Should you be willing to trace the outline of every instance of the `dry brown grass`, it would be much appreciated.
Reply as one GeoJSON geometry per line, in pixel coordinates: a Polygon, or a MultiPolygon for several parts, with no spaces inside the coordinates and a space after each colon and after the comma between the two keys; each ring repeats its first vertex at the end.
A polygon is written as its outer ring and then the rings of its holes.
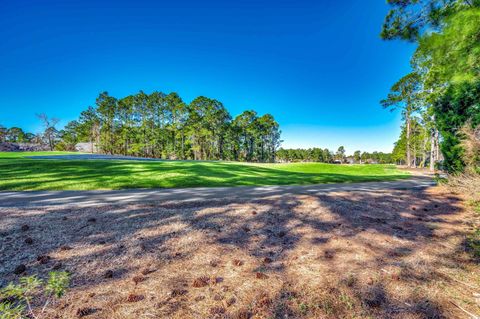
{"type": "Polygon", "coordinates": [[[463,159],[468,168],[474,168],[480,166],[480,125],[474,128],[469,122],[462,127],[461,132],[464,137],[462,141],[461,145],[464,151],[463,159]]]}
{"type": "Polygon", "coordinates": [[[4,209],[0,211],[0,285],[20,278],[14,272],[17,266],[24,264],[27,270],[22,273],[46,275],[56,263],[72,273],[72,288],[53,308],[51,318],[352,318],[464,318],[469,317],[459,307],[478,315],[480,308],[474,293],[480,293],[479,268],[465,251],[465,235],[470,227],[465,223],[470,213],[464,210],[460,199],[441,189],[432,189],[427,191],[339,192],[313,196],[302,195],[264,198],[247,202],[227,201],[206,203],[110,206],[80,209],[62,208],[4,209]],[[24,243],[27,237],[32,238],[33,244],[24,243]]]}
{"type": "Polygon", "coordinates": [[[473,128],[470,122],[462,127],[461,131],[463,137],[461,145],[464,151],[462,158],[466,165],[464,173],[449,176],[447,184],[453,192],[460,194],[471,201],[478,202],[480,201],[480,176],[479,172],[480,168],[480,126],[473,128]]]}
{"type": "Polygon", "coordinates": [[[468,199],[472,201],[480,201],[480,174],[469,172],[459,174],[450,176],[449,176],[447,184],[454,193],[461,195],[468,199]]]}

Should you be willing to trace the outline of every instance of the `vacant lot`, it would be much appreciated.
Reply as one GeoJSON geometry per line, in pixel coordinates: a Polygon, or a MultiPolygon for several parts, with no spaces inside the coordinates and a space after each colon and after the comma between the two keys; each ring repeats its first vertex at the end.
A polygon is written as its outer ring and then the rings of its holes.
{"type": "Polygon", "coordinates": [[[186,204],[129,205],[76,209],[68,208],[0,209],[0,286],[19,277],[12,272],[21,263],[27,267],[26,274],[46,275],[53,267],[72,272],[72,287],[64,298],[50,311],[60,318],[117,318],[468,318],[463,310],[480,313],[476,297],[480,291],[479,268],[465,250],[465,240],[469,226],[464,222],[472,218],[463,208],[458,198],[436,188],[427,190],[400,190],[368,192],[331,192],[316,196],[290,195],[254,199],[247,201],[202,202],[186,204]]]}
{"type": "Polygon", "coordinates": [[[167,161],[98,160],[75,160],[37,159],[25,158],[25,156],[56,154],[69,154],[65,153],[53,152],[55,153],[0,153],[0,190],[75,190],[100,189],[145,188],[194,187],[199,186],[280,185],[373,181],[388,180],[408,177],[408,173],[397,170],[393,165],[339,165],[315,163],[287,164],[251,164],[227,162],[167,161]]]}

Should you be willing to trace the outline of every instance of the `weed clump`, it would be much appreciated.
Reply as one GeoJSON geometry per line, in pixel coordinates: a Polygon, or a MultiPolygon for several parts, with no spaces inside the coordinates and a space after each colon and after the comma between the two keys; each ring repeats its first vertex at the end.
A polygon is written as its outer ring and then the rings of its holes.
{"type": "Polygon", "coordinates": [[[0,310],[1,318],[32,318],[39,319],[46,318],[46,310],[53,300],[63,296],[70,282],[70,277],[68,273],[64,272],[50,272],[46,282],[40,279],[36,276],[21,277],[18,284],[10,283],[4,288],[0,290],[0,295],[3,299],[0,303],[0,310]],[[34,310],[32,304],[37,303],[41,304],[38,310],[34,310]]]}

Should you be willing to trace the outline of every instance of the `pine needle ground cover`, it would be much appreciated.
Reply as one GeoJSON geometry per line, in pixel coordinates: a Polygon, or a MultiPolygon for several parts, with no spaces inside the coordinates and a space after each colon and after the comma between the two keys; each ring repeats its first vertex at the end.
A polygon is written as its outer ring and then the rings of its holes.
{"type": "Polygon", "coordinates": [[[125,160],[75,160],[43,159],[27,158],[31,156],[58,155],[65,155],[71,153],[59,152],[12,153],[0,152],[0,190],[84,190],[107,189],[148,188],[214,187],[233,186],[299,185],[325,183],[344,183],[391,180],[409,177],[408,173],[397,169],[392,165],[339,165],[319,163],[259,164],[231,162],[207,161],[147,161],[125,160]]]}
{"type": "Polygon", "coordinates": [[[149,204],[108,205],[87,208],[61,207],[0,208],[0,250],[3,263],[0,269],[0,286],[19,281],[19,277],[35,275],[45,279],[52,269],[69,272],[72,281],[66,294],[49,308],[48,318],[128,319],[135,318],[167,318],[178,319],[201,318],[300,318],[304,319],[371,318],[417,319],[424,318],[467,318],[465,311],[478,314],[480,309],[475,297],[480,288],[480,276],[478,264],[464,247],[472,218],[459,197],[437,187],[430,189],[372,191],[328,192],[317,195],[258,196],[246,201],[231,200],[205,201],[182,203],[177,201],[149,204]]]}

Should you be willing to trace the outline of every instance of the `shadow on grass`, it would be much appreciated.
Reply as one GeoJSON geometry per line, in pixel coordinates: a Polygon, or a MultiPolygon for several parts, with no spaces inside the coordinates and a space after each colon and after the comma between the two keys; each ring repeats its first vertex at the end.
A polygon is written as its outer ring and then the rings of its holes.
{"type": "Polygon", "coordinates": [[[217,162],[174,162],[170,161],[158,162],[135,162],[90,160],[86,161],[70,160],[46,160],[10,159],[0,158],[0,190],[50,190],[111,189],[196,187],[207,186],[211,187],[230,186],[295,185],[325,183],[345,183],[389,180],[405,178],[409,176],[388,169],[384,166],[373,166],[346,173],[338,166],[329,167],[325,172],[312,173],[306,172],[293,172],[276,168],[217,162]]]}

